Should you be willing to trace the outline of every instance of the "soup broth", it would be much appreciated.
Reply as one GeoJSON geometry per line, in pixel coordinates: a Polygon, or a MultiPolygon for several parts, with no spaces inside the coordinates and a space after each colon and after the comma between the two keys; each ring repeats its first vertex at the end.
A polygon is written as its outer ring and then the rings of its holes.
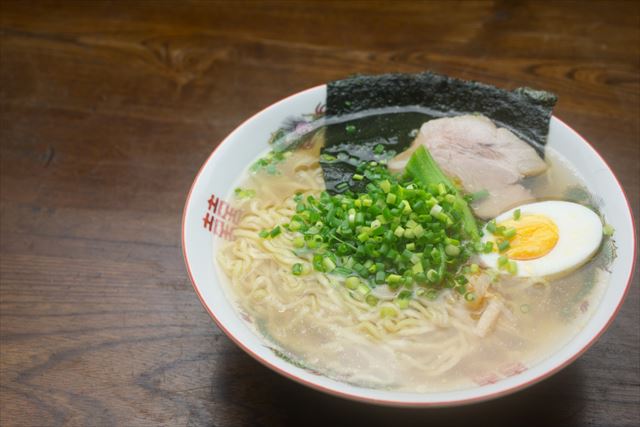
{"type": "MultiPolygon", "coordinates": [[[[278,354],[299,365],[341,381],[361,386],[411,392],[448,391],[494,382],[522,371],[548,357],[570,340],[584,325],[592,314],[607,283],[606,258],[612,254],[603,249],[589,263],[559,278],[517,277],[484,268],[468,277],[478,299],[470,302],[451,289],[443,289],[435,295],[415,297],[401,310],[394,303],[394,293],[384,285],[371,290],[380,302],[374,307],[357,298],[344,285],[344,277],[311,270],[297,276],[292,274],[292,268],[305,254],[296,253],[293,233],[284,229],[279,236],[269,239],[260,238],[259,233],[287,223],[296,211],[295,194],[318,195],[325,189],[318,153],[323,142],[323,132],[317,132],[312,140],[295,150],[289,151],[277,165],[277,171],[247,170],[238,185],[253,197],[235,198],[234,204],[245,212],[234,233],[235,240],[221,244],[217,251],[216,261],[227,276],[228,294],[256,330],[278,354]],[[485,329],[489,316],[492,324],[485,329]]],[[[568,161],[548,148],[545,152],[546,172],[523,182],[538,200],[580,198],[579,202],[589,204],[583,183],[568,161]]]]}

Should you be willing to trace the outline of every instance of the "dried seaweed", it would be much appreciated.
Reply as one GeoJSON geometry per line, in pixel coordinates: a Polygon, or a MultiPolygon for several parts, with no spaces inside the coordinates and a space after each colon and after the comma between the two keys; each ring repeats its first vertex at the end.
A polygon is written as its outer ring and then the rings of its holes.
{"type": "Polygon", "coordinates": [[[413,138],[406,138],[416,131],[424,121],[438,117],[474,113],[484,114],[500,126],[505,127],[530,144],[542,155],[548,132],[552,109],[558,99],[554,94],[527,88],[520,88],[510,91],[481,83],[457,79],[429,72],[417,74],[388,74],[373,76],[357,76],[328,83],[327,92],[326,117],[332,117],[378,109],[386,109],[385,114],[355,119],[339,125],[328,126],[323,154],[335,155],[339,152],[348,155],[350,161],[321,161],[327,188],[330,192],[337,192],[336,185],[342,182],[348,182],[354,190],[358,190],[358,184],[350,181],[354,160],[364,161],[374,157],[370,150],[379,143],[384,145],[385,151],[392,150],[399,152],[407,148],[413,138]],[[357,132],[349,133],[350,126],[354,126],[357,132]],[[403,107],[413,111],[402,112],[403,107]]]}

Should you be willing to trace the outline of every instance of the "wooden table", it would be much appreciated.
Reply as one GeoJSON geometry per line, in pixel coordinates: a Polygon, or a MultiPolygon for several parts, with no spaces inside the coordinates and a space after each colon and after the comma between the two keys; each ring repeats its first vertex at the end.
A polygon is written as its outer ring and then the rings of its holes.
{"type": "Polygon", "coordinates": [[[615,322],[597,344],[571,366],[540,384],[500,400],[457,409],[407,410],[383,408],[345,401],[313,391],[275,374],[246,355],[218,330],[198,301],[185,271],[180,246],[180,220],[185,197],[196,171],[219,141],[245,118],[285,95],[350,74],[430,70],[510,88],[525,85],[552,90],[561,97],[555,113],[589,139],[617,173],[639,217],[640,74],[640,8],[638,2],[437,2],[326,2],[237,3],[136,1],[124,2],[75,1],[51,3],[3,0],[0,6],[1,205],[0,382],[0,426],[87,425],[287,425],[316,426],[349,425],[502,425],[638,425],[640,418],[640,320],[638,275],[615,322]]]}

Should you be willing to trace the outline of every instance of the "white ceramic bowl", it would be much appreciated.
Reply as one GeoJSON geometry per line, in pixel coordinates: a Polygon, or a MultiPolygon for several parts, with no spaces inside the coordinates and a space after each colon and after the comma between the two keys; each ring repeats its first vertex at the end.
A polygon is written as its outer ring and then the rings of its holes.
{"type": "Polygon", "coordinates": [[[203,305],[218,325],[236,344],[261,363],[289,378],[316,389],[346,398],[384,405],[407,406],[441,406],[465,404],[502,396],[527,387],[551,375],[571,363],[598,339],[612,321],[621,305],[631,281],[635,258],[635,232],[630,208],[620,184],[602,157],[575,131],[554,116],[551,121],[548,145],[570,160],[587,184],[590,191],[602,200],[601,208],[608,223],[614,225],[618,255],[611,267],[612,273],[609,284],[598,307],[584,329],[556,353],[542,362],[514,375],[501,379],[494,383],[456,391],[424,394],[378,390],[345,384],[293,365],[275,354],[238,314],[221,286],[221,272],[217,270],[213,262],[216,243],[224,233],[224,221],[232,219],[233,212],[227,209],[227,204],[240,175],[251,162],[267,149],[269,136],[287,117],[313,112],[318,105],[325,103],[326,89],[324,85],[306,90],[279,101],[245,121],[218,145],[197,174],[187,197],[183,215],[182,230],[183,253],[190,278],[203,305]]]}

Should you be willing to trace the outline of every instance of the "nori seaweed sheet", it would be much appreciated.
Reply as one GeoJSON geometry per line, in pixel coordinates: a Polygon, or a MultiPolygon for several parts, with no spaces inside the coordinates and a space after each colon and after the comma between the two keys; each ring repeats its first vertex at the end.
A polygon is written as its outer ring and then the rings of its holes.
{"type": "Polygon", "coordinates": [[[363,161],[377,161],[383,158],[389,158],[407,149],[415,138],[416,132],[424,122],[435,117],[417,112],[405,112],[401,113],[367,116],[346,122],[326,126],[325,137],[325,146],[321,149],[322,154],[337,158],[331,161],[324,160],[325,156],[321,157],[320,163],[323,169],[324,178],[327,189],[332,193],[341,192],[334,187],[344,181],[349,184],[347,188],[357,192],[363,191],[368,181],[354,181],[352,177],[358,164],[363,161]],[[375,149],[376,145],[382,145],[384,149],[383,153],[376,153],[375,149]],[[347,131],[347,125],[352,127],[351,132],[347,131]]]}
{"type": "Polygon", "coordinates": [[[328,83],[325,115],[329,117],[355,113],[367,110],[391,107],[423,107],[431,113],[394,113],[367,117],[327,126],[322,154],[336,155],[343,152],[341,160],[321,161],[327,190],[332,193],[340,192],[335,186],[342,182],[347,182],[351,190],[360,191],[367,182],[350,180],[358,161],[375,159],[372,150],[377,144],[383,144],[386,150],[394,150],[397,154],[407,148],[413,140],[413,134],[425,121],[438,117],[477,113],[487,116],[500,126],[508,129],[532,146],[542,155],[548,132],[550,117],[557,98],[553,93],[526,88],[520,88],[510,91],[482,83],[457,79],[429,72],[417,74],[388,74],[372,76],[357,76],[328,83]],[[353,125],[357,131],[349,133],[345,130],[348,125],[353,125]]]}

